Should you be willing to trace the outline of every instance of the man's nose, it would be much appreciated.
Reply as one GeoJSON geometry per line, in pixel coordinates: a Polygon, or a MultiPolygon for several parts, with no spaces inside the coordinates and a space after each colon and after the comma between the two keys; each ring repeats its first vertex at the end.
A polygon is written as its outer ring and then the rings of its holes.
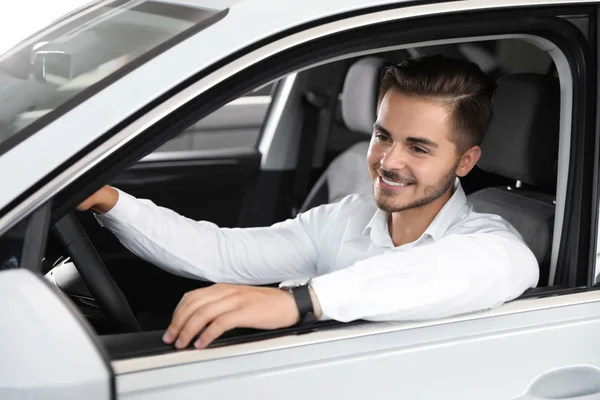
{"type": "Polygon", "coordinates": [[[394,144],[385,152],[381,160],[381,167],[386,170],[390,171],[395,170],[400,170],[406,167],[406,161],[407,163],[406,155],[402,147],[394,144]]]}

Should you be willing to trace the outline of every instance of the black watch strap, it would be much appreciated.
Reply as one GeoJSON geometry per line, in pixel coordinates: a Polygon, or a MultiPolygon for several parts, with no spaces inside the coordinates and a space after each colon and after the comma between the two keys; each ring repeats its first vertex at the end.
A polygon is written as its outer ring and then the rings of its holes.
{"type": "Polygon", "coordinates": [[[310,294],[310,286],[307,284],[299,286],[289,288],[290,293],[293,295],[299,313],[300,319],[299,324],[306,324],[316,322],[316,318],[314,314],[314,308],[310,294]]]}

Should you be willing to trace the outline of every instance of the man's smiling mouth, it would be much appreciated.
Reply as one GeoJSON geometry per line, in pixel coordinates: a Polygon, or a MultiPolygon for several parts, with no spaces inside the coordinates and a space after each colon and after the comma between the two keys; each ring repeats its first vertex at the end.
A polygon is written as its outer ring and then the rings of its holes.
{"type": "Polygon", "coordinates": [[[407,187],[416,183],[414,179],[403,177],[399,174],[386,171],[380,168],[377,172],[382,183],[387,186],[397,188],[407,187]]]}
{"type": "Polygon", "coordinates": [[[405,183],[395,182],[387,179],[382,176],[380,176],[381,180],[386,184],[390,186],[399,187],[404,187],[410,185],[410,183],[405,183]]]}

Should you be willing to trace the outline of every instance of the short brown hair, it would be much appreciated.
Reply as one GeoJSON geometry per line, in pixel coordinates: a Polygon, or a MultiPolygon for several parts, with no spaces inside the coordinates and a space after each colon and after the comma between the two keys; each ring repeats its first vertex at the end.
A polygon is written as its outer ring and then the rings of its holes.
{"type": "Polygon", "coordinates": [[[454,134],[451,139],[455,144],[459,153],[462,154],[473,146],[481,144],[492,118],[492,99],[496,86],[495,81],[487,77],[477,65],[471,62],[451,58],[439,55],[416,58],[410,58],[396,65],[390,66],[385,69],[382,75],[379,92],[378,107],[387,92],[393,89],[405,94],[428,98],[446,103],[449,107],[454,134]]]}

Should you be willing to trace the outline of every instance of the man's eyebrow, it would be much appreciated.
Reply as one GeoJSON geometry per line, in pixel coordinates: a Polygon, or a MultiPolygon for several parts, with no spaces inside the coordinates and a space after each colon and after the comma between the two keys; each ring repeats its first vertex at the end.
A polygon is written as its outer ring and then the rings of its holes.
{"type": "Polygon", "coordinates": [[[382,126],[376,122],[373,126],[373,130],[375,130],[380,131],[380,132],[389,136],[392,136],[390,132],[382,126]]]}
{"type": "MultiPolygon", "coordinates": [[[[422,137],[406,137],[406,142],[413,144],[418,144],[432,148],[438,148],[438,144],[429,139],[422,137]]],[[[392,135],[390,132],[378,123],[377,122],[373,124],[373,129],[387,135],[391,137],[392,135]]]]}
{"type": "Polygon", "coordinates": [[[438,144],[434,142],[429,139],[421,137],[408,137],[407,139],[406,137],[406,142],[414,144],[418,144],[426,146],[433,148],[438,148],[438,144]]]}

